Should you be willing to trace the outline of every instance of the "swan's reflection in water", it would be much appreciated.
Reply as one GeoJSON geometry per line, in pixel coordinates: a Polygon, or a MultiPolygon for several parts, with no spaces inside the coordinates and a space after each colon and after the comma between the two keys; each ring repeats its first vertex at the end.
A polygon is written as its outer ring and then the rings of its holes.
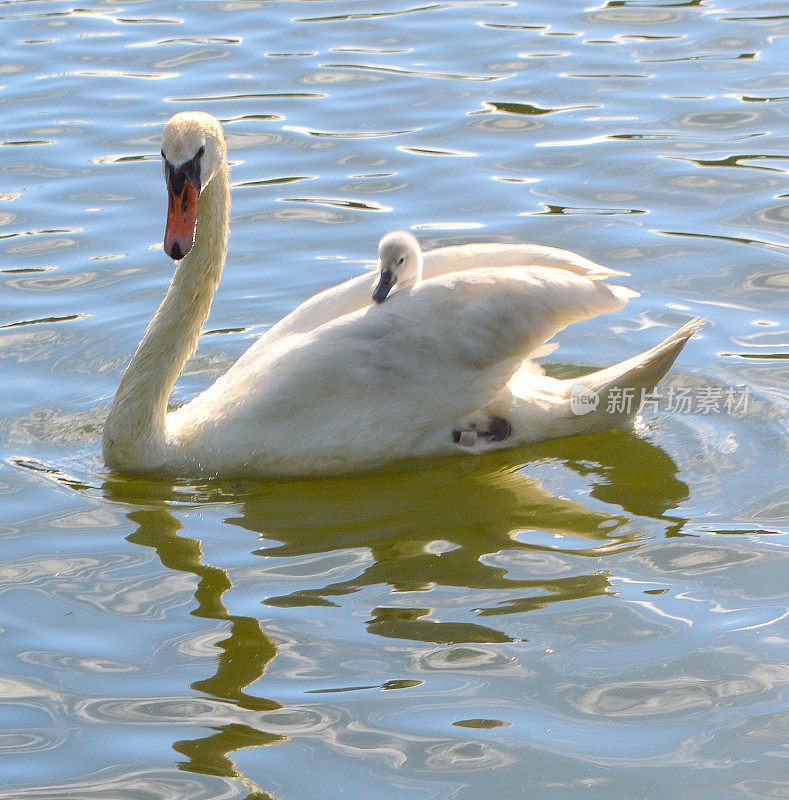
{"type": "MultiPolygon", "coordinates": [[[[191,613],[196,617],[230,622],[230,634],[215,645],[219,652],[216,670],[211,676],[191,684],[190,688],[249,711],[269,711],[282,707],[279,703],[247,693],[246,688],[261,677],[277,652],[276,644],[263,631],[258,620],[251,617],[229,613],[221,597],[233,585],[225,569],[202,564],[202,549],[200,541],[180,534],[183,526],[167,509],[162,498],[157,507],[133,512],[127,516],[140,527],[126,539],[131,543],[153,548],[164,566],[175,571],[194,574],[199,580],[195,595],[197,606],[191,613]]],[[[283,741],[285,737],[267,732],[243,723],[233,722],[217,726],[213,734],[195,739],[174,742],[173,748],[188,758],[178,766],[187,771],[240,780],[251,787],[245,800],[275,800],[272,796],[247,780],[238,770],[230,754],[242,748],[257,747],[283,741]]],[[[106,495],[111,499],[127,502],[142,489],[141,482],[127,482],[112,480],[105,484],[106,495]]],[[[174,487],[159,486],[157,494],[171,494],[174,487]]]]}
{"type": "MultiPolygon", "coordinates": [[[[290,560],[353,549],[365,549],[370,556],[354,577],[326,582],[312,574],[301,587],[283,595],[267,596],[265,570],[261,570],[260,600],[272,607],[339,606],[341,597],[367,587],[387,587],[398,592],[432,589],[470,589],[488,598],[486,607],[476,610],[476,618],[526,612],[552,603],[604,595],[611,587],[611,571],[600,566],[599,558],[638,547],[644,523],[656,525],[663,535],[677,535],[683,521],[665,514],[688,496],[688,487],[677,478],[677,466],[662,450],[631,434],[621,433],[550,443],[528,451],[533,460],[524,466],[515,453],[497,453],[482,459],[459,459],[349,477],[303,481],[214,481],[191,485],[140,479],[112,478],[103,487],[107,499],[146,506],[127,515],[139,526],[127,541],[154,549],[165,568],[197,576],[195,616],[230,623],[229,634],[217,644],[218,656],[215,672],[189,688],[249,712],[250,724],[236,722],[216,727],[206,736],[173,744],[173,748],[188,759],[180,765],[183,770],[241,780],[250,787],[249,800],[271,797],[242,775],[230,755],[239,749],[274,744],[287,737],[264,729],[267,713],[282,707],[247,690],[261,679],[278,650],[255,617],[230,613],[222,598],[232,584],[226,569],[204,564],[200,540],[186,536],[181,523],[169,509],[219,501],[233,510],[225,521],[257,534],[267,545],[254,553],[265,556],[267,561],[290,560]],[[527,473],[531,467],[549,468],[554,462],[584,478],[587,491],[597,501],[598,511],[552,494],[527,473]],[[541,566],[556,555],[571,562],[574,568],[540,576],[541,566]],[[500,559],[502,552],[523,560],[518,571],[500,559]]],[[[366,630],[378,636],[440,644],[469,642],[502,643],[512,639],[495,625],[468,621],[444,622],[428,618],[431,609],[407,604],[400,593],[395,604],[371,608],[366,630]]]]}
{"type": "MultiPolygon", "coordinates": [[[[264,598],[266,603],[277,606],[326,605],[336,598],[370,586],[387,585],[397,592],[418,591],[438,586],[507,591],[522,589],[522,595],[480,610],[481,616],[533,610],[552,602],[602,595],[610,586],[606,570],[590,569],[564,576],[539,577],[540,565],[554,553],[595,558],[636,546],[643,530],[631,514],[659,520],[663,535],[676,534],[683,522],[664,513],[687,497],[689,488],[677,478],[677,466],[664,452],[631,434],[591,436],[582,451],[594,453],[595,459],[578,459],[579,441],[556,442],[528,451],[536,460],[560,462],[588,480],[595,477],[591,496],[614,507],[614,512],[594,511],[579,503],[553,495],[526,473],[530,465],[514,464],[512,454],[495,454],[485,459],[463,462],[448,460],[429,469],[368,474],[344,479],[304,482],[272,482],[257,487],[243,503],[241,516],[226,520],[274,541],[258,554],[276,558],[296,558],[355,547],[368,547],[373,562],[352,579],[295,590],[284,596],[264,598]],[[544,555],[535,559],[535,575],[523,580],[513,577],[493,555],[518,552],[544,555]]],[[[404,609],[400,602],[396,609],[375,608],[368,629],[380,635],[431,642],[505,641],[509,638],[497,629],[470,623],[441,624],[424,620],[427,609],[404,609]]]]}

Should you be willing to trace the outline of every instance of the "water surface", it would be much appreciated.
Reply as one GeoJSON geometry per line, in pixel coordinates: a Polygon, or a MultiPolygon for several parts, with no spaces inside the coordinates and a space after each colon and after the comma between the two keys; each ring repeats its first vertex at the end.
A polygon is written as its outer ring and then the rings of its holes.
{"type": "Polygon", "coordinates": [[[776,798],[785,796],[787,461],[786,10],[774,2],[445,2],[303,0],[299,2],[97,2],[77,7],[57,1],[1,4],[0,142],[0,798],[159,800],[379,797],[413,800],[497,797],[582,798],[776,798]],[[427,247],[476,241],[530,241],[564,247],[632,274],[625,282],[642,293],[621,312],[570,328],[547,366],[558,375],[635,355],[695,314],[709,318],[662,385],[660,408],[645,410],[632,431],[580,437],[488,457],[403,465],[373,474],[311,481],[186,482],[118,478],[105,471],[99,456],[101,425],[121,374],[173,274],[161,245],[165,197],[158,152],[161,126],[173,112],[191,108],[210,111],[225,123],[233,167],[233,227],[227,268],[201,343],[175,391],[180,402],[210,383],[263,331],[307,296],[364,270],[383,231],[409,227],[427,247]],[[669,393],[691,395],[691,407],[668,407],[669,393]]]}

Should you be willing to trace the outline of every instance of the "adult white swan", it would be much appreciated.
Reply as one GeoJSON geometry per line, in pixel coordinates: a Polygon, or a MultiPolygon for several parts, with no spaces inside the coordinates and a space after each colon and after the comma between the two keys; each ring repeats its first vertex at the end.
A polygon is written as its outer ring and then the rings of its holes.
{"type": "Polygon", "coordinates": [[[606,398],[612,389],[650,389],[665,372],[699,323],[696,319],[644,354],[576,381],[556,380],[541,374],[526,358],[569,323],[620,309],[634,292],[598,280],[617,273],[562,250],[528,245],[472,245],[425,252],[422,280],[379,305],[371,303],[372,272],[315,295],[261,336],[227,373],[192,401],[168,414],[167,403],[175,381],[196,346],[225,262],[229,221],[229,170],[221,125],[209,114],[192,112],[176,114],[165,126],[161,145],[169,198],[164,250],[179,263],[167,293],[120,382],[105,426],[102,447],[106,464],[113,469],[199,475],[243,473],[282,474],[334,473],[373,467],[399,458],[488,450],[622,425],[637,408],[607,414],[606,398]],[[596,409],[583,415],[570,403],[581,382],[601,398],[596,409]]]}

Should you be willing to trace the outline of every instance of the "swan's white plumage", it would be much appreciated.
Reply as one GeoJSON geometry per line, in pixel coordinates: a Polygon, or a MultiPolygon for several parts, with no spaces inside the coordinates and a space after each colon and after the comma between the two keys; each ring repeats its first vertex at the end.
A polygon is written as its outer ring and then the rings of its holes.
{"type": "Polygon", "coordinates": [[[381,306],[367,307],[324,324],[309,333],[287,336],[254,363],[233,368],[197,400],[171,415],[173,433],[192,454],[192,465],[214,459],[219,452],[232,470],[252,465],[256,471],[298,472],[313,458],[318,469],[348,469],[412,455],[439,430],[449,444],[456,422],[494,399],[530,352],[571,322],[621,308],[632,292],[551,268],[512,268],[506,275],[490,267],[421,282],[408,293],[396,292],[381,306]],[[213,421],[209,428],[202,423],[209,416],[213,421]]]}
{"type": "MultiPolygon", "coordinates": [[[[573,322],[620,309],[636,292],[598,280],[617,273],[566,251],[530,245],[472,245],[425,252],[422,279],[406,292],[394,292],[381,306],[369,304],[374,275],[364,275],[312,297],[263,335],[216,383],[177,411],[164,413],[175,378],[194,349],[225,259],[229,202],[229,179],[221,128],[209,114],[177,114],[165,128],[163,152],[167,158],[191,159],[202,145],[207,149],[203,174],[210,176],[200,197],[195,245],[178,265],[171,287],[123,378],[106,424],[103,444],[106,462],[114,468],[194,474],[238,473],[312,474],[366,469],[397,458],[458,452],[470,439],[465,435],[457,445],[457,430],[505,413],[512,432],[504,441],[479,441],[476,450],[506,446],[577,432],[567,413],[569,383],[542,376],[526,359],[557,332],[573,322]]],[[[608,385],[625,376],[646,383],[664,373],[692,331],[684,331],[644,356],[654,367],[641,370],[635,359],[609,369],[608,385]]],[[[608,428],[617,421],[589,415],[576,430],[608,428]]]]}

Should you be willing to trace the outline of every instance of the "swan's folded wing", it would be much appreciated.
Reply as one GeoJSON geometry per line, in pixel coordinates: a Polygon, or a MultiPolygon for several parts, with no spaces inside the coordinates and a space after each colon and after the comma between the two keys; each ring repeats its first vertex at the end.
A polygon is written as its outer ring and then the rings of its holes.
{"type": "Polygon", "coordinates": [[[614,276],[626,276],[628,273],[608,268],[571,251],[558,248],[535,244],[480,243],[438,248],[424,253],[424,261],[423,274],[425,278],[435,277],[452,272],[491,267],[540,266],[564,269],[574,273],[597,279],[603,279],[614,276]]]}
{"type": "MultiPolygon", "coordinates": [[[[533,244],[482,243],[438,248],[424,253],[424,275],[426,279],[475,269],[499,267],[542,266],[562,269],[591,278],[600,279],[628,274],[598,264],[578,254],[563,249],[533,244]]],[[[242,362],[250,362],[259,357],[262,351],[274,341],[296,333],[306,333],[330,321],[370,305],[376,275],[371,272],[350,279],[342,283],[324,290],[309,298],[269,329],[241,358],[242,362]]]]}
{"type": "MultiPolygon", "coordinates": [[[[392,326],[404,343],[413,339],[413,346],[401,348],[413,354],[418,363],[423,364],[427,353],[439,363],[484,370],[503,363],[513,363],[513,369],[557,333],[572,323],[620,309],[638,293],[620,286],[612,286],[559,269],[537,267],[536,268],[479,269],[424,281],[409,292],[399,291],[386,303],[392,326]]],[[[375,320],[374,309],[364,319],[375,320]]]]}
{"type": "Polygon", "coordinates": [[[426,281],[409,290],[400,290],[380,306],[364,308],[279,344],[271,354],[255,365],[256,378],[243,377],[255,398],[253,404],[261,431],[272,431],[267,446],[297,458],[302,447],[327,459],[356,457],[356,446],[373,460],[413,453],[414,443],[484,406],[495,397],[528,354],[570,323],[621,308],[635,293],[622,287],[610,286],[562,270],[514,268],[510,270],[476,270],[426,281]]]}

